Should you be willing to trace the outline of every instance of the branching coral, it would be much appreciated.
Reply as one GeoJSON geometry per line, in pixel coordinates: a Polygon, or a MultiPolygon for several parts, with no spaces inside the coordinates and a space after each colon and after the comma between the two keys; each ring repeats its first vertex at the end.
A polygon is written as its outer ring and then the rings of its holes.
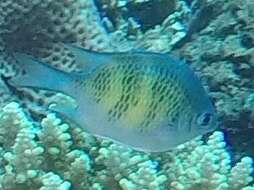
{"type": "Polygon", "coordinates": [[[172,181],[170,184],[171,188],[176,190],[187,189],[207,189],[212,190],[227,189],[234,190],[241,189],[249,184],[253,180],[250,176],[253,171],[252,165],[253,163],[252,159],[248,157],[243,158],[237,165],[232,168],[231,163],[231,159],[229,154],[226,149],[226,145],[224,141],[223,134],[220,132],[216,132],[210,136],[206,144],[199,140],[188,143],[178,147],[173,157],[173,162],[164,165],[165,169],[171,175],[172,181]]]}
{"type": "Polygon", "coordinates": [[[99,176],[99,179],[106,185],[115,180],[115,187],[119,189],[129,190],[134,189],[132,190],[137,190],[141,188],[148,189],[159,189],[165,185],[163,185],[167,179],[165,175],[159,173],[156,168],[158,164],[156,161],[150,160],[149,156],[145,154],[141,154],[116,144],[112,144],[107,148],[101,148],[99,151],[100,155],[96,159],[97,163],[99,161],[106,167],[105,170],[101,171],[103,175],[99,176]]]}
{"type": "Polygon", "coordinates": [[[12,136],[4,141],[2,139],[0,153],[3,157],[0,161],[0,187],[5,190],[20,189],[38,189],[42,190],[53,189],[89,189],[93,190],[97,189],[136,190],[142,189],[153,190],[169,189],[172,190],[236,190],[243,189],[245,190],[253,188],[247,185],[253,181],[251,174],[253,170],[252,166],[253,162],[251,158],[247,157],[243,158],[239,163],[232,167],[229,153],[226,150],[226,145],[221,132],[216,132],[210,136],[206,143],[199,138],[178,147],[174,151],[158,154],[149,154],[138,152],[121,145],[115,144],[107,140],[98,140],[86,133],[81,129],[73,128],[63,122],[52,113],[48,114],[40,123],[36,124],[29,119],[17,103],[12,102],[4,107],[1,111],[1,119],[0,128],[1,134],[6,134],[9,129],[12,131],[12,136]],[[79,140],[81,135],[83,139],[79,140]]]}
{"type": "Polygon", "coordinates": [[[1,127],[2,134],[11,134],[10,138],[2,138],[9,141],[2,141],[1,144],[2,148],[1,155],[3,155],[3,160],[1,160],[1,169],[2,173],[0,183],[2,189],[52,189],[50,188],[68,189],[72,186],[78,189],[87,189],[84,187],[89,187],[87,182],[89,175],[85,175],[91,171],[91,162],[88,155],[84,151],[76,149],[75,150],[70,147],[72,143],[70,134],[65,131],[69,128],[67,124],[62,124],[61,120],[56,118],[52,113],[42,120],[41,124],[36,129],[36,125],[26,117],[24,113],[18,105],[19,104],[13,102],[4,107],[1,113],[1,127]],[[67,181],[72,180],[72,184],[67,181]],[[61,172],[61,176],[57,174],[61,172]],[[63,177],[66,180],[62,180],[63,177]]]}

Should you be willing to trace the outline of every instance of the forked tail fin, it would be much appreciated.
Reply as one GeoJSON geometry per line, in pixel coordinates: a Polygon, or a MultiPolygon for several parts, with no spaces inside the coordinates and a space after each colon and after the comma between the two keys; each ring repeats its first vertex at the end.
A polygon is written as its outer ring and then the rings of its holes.
{"type": "Polygon", "coordinates": [[[8,81],[12,86],[19,87],[25,87],[38,88],[42,89],[55,91],[62,92],[68,95],[73,96],[70,93],[69,87],[72,85],[73,78],[72,74],[66,73],[62,71],[56,69],[33,58],[29,56],[24,54],[16,53],[15,56],[21,68],[24,70],[25,74],[22,75],[15,78],[13,78],[8,81]]]}

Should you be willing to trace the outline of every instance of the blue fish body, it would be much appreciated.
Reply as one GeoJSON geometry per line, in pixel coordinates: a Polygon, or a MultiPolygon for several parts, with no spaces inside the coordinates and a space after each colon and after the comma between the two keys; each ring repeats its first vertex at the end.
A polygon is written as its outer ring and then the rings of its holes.
{"type": "Polygon", "coordinates": [[[66,94],[72,97],[76,100],[78,107],[74,109],[58,105],[53,109],[69,118],[92,134],[105,138],[108,138],[131,147],[138,150],[153,152],[157,152],[166,151],[199,135],[204,134],[213,130],[217,127],[217,117],[214,108],[198,78],[187,64],[165,54],[136,52],[118,53],[102,53],[90,52],[80,48],[68,46],[75,57],[76,62],[82,69],[82,73],[66,73],[53,68],[26,55],[21,54],[17,54],[16,57],[26,74],[10,81],[14,86],[23,87],[41,88],[61,92],[66,94]]]}

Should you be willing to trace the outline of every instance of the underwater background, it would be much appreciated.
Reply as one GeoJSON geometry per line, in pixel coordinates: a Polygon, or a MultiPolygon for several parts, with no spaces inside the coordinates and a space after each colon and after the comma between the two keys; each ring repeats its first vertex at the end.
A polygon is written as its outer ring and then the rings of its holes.
{"type": "Polygon", "coordinates": [[[114,190],[254,190],[253,179],[254,127],[254,0],[54,0],[0,0],[0,71],[1,75],[0,90],[0,189],[7,190],[114,190]],[[15,52],[25,53],[66,72],[79,71],[79,67],[75,63],[75,58],[64,44],[74,43],[89,50],[104,52],[146,51],[172,54],[186,61],[200,78],[214,104],[219,115],[220,126],[217,131],[183,144],[170,151],[161,153],[146,153],[135,151],[127,147],[94,137],[81,128],[73,127],[73,124],[56,115],[47,109],[50,104],[55,103],[66,105],[74,104],[70,98],[62,94],[35,89],[17,89],[8,85],[5,79],[15,77],[23,72],[14,56],[15,52]]]}

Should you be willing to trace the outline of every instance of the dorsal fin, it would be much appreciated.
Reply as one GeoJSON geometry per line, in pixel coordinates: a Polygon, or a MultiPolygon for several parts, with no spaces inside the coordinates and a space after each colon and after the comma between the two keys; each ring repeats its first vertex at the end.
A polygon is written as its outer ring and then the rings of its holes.
{"type": "Polygon", "coordinates": [[[101,53],[87,50],[79,46],[77,46],[69,44],[65,44],[65,47],[70,50],[73,55],[74,55],[76,64],[77,64],[80,69],[82,74],[86,74],[90,73],[99,66],[106,64],[110,62],[110,56],[106,53],[101,53]]]}

